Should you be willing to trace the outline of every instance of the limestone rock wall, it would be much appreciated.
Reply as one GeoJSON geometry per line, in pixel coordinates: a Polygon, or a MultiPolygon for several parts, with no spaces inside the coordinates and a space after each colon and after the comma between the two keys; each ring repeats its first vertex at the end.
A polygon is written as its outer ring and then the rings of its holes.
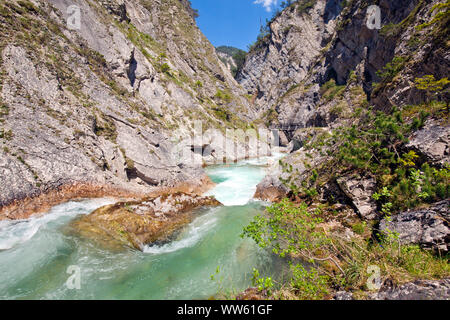
{"type": "Polygon", "coordinates": [[[0,2],[0,106],[0,206],[45,192],[50,188],[68,183],[93,183],[144,193],[161,186],[171,187],[181,183],[199,180],[204,174],[201,164],[182,163],[173,151],[182,135],[184,139],[192,134],[195,120],[202,120],[204,128],[245,128],[256,114],[244,95],[244,91],[216,55],[215,49],[197,27],[190,11],[181,0],[128,1],[116,0],[89,1],[79,0],[12,1],[0,2]]]}

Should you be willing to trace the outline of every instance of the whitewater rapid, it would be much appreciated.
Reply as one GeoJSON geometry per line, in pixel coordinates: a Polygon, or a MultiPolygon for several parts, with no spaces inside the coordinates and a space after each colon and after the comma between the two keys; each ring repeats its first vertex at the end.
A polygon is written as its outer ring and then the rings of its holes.
{"type": "Polygon", "coordinates": [[[0,221],[0,250],[6,250],[30,240],[41,228],[45,228],[45,226],[62,218],[70,219],[82,214],[87,214],[104,205],[112,204],[116,201],[113,199],[103,198],[105,199],[94,199],[88,200],[72,201],[53,207],[49,212],[45,213],[40,216],[27,219],[10,221],[0,221]]]}
{"type": "Polygon", "coordinates": [[[246,160],[241,161],[235,164],[212,166],[207,168],[207,173],[217,185],[213,189],[206,193],[206,195],[213,196],[219,201],[226,206],[241,206],[253,201],[253,197],[257,189],[258,184],[268,172],[273,164],[285,155],[281,153],[275,153],[270,157],[264,157],[246,160]]]}

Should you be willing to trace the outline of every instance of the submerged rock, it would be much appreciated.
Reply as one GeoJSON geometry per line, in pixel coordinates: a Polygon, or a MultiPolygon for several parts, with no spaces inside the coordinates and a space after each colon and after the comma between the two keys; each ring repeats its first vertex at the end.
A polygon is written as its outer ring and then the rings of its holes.
{"type": "Polygon", "coordinates": [[[430,248],[446,252],[448,252],[450,239],[450,233],[449,224],[450,216],[449,212],[450,200],[448,199],[437,203],[428,208],[400,213],[392,218],[391,223],[384,219],[380,222],[380,230],[385,231],[388,229],[399,234],[399,239],[402,244],[407,244],[416,243],[421,245],[426,248],[430,248]]]}
{"type": "Polygon", "coordinates": [[[83,236],[104,242],[119,242],[125,245],[141,250],[144,245],[160,241],[167,241],[177,231],[190,222],[194,218],[193,209],[203,206],[218,206],[222,204],[212,197],[205,197],[183,193],[177,193],[160,196],[153,198],[149,198],[134,202],[122,202],[100,208],[88,215],[74,222],[72,226],[77,232],[83,236]]]}
{"type": "Polygon", "coordinates": [[[288,190],[280,181],[278,175],[268,175],[257,185],[257,189],[255,193],[254,198],[266,201],[274,202],[282,200],[287,194],[288,190]]]}

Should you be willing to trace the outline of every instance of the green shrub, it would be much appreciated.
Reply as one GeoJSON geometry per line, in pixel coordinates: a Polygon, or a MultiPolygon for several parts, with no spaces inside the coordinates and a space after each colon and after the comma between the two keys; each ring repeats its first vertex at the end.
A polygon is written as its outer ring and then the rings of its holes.
{"type": "Polygon", "coordinates": [[[365,222],[361,222],[359,223],[355,223],[352,227],[353,232],[360,235],[364,234],[364,233],[366,229],[366,224],[365,222]]]}
{"type": "Polygon", "coordinates": [[[439,24],[444,24],[448,23],[449,18],[450,0],[448,0],[444,3],[438,3],[432,7],[431,12],[432,13],[436,11],[438,11],[437,12],[430,21],[420,25],[415,28],[418,30],[422,30],[431,26],[433,26],[439,24]]]}
{"type": "Polygon", "coordinates": [[[291,287],[295,290],[297,297],[302,300],[320,300],[324,298],[329,292],[328,277],[320,274],[316,268],[311,268],[307,271],[302,264],[297,264],[295,265],[291,264],[290,267],[292,274],[292,278],[290,282],[291,287]]]}
{"type": "Polygon", "coordinates": [[[228,92],[218,89],[214,97],[222,101],[227,102],[231,102],[232,99],[230,94],[228,92]]]}
{"type": "Polygon", "coordinates": [[[161,65],[160,69],[162,73],[165,73],[170,75],[170,70],[171,70],[170,66],[166,63],[165,63],[161,65]]]}
{"type": "Polygon", "coordinates": [[[421,90],[426,91],[427,95],[427,100],[430,100],[430,96],[433,94],[438,98],[440,98],[440,94],[450,83],[450,82],[447,77],[438,80],[437,81],[433,75],[427,75],[423,77],[415,79],[415,85],[417,89],[421,90]]]}
{"type": "Polygon", "coordinates": [[[1,104],[3,105],[0,105],[0,118],[2,118],[8,115],[10,110],[9,111],[9,107],[5,104],[1,104]]]}
{"type": "Polygon", "coordinates": [[[400,56],[398,57],[394,57],[391,62],[387,63],[383,70],[377,72],[377,75],[385,81],[389,82],[390,81],[403,69],[408,59],[406,57],[400,56]]]}
{"type": "Polygon", "coordinates": [[[274,285],[274,283],[271,277],[265,277],[261,278],[258,270],[254,268],[253,267],[252,285],[256,287],[259,291],[265,291],[265,294],[266,292],[268,296],[270,296],[272,292],[271,292],[274,285]]]}
{"type": "Polygon", "coordinates": [[[116,141],[118,135],[116,126],[113,120],[107,116],[103,114],[102,113],[100,117],[94,114],[94,133],[98,136],[102,136],[111,141],[114,142],[116,141]]]}
{"type": "Polygon", "coordinates": [[[315,250],[327,244],[327,240],[324,234],[316,230],[316,226],[324,220],[318,217],[316,212],[311,212],[307,210],[307,206],[304,202],[298,207],[287,199],[283,199],[280,203],[276,203],[267,208],[267,216],[258,215],[254,219],[243,231],[242,237],[250,237],[262,248],[270,247],[275,254],[285,257],[288,254],[302,255],[306,260],[314,260],[313,254],[315,250]]]}
{"type": "Polygon", "coordinates": [[[345,85],[340,86],[336,84],[336,80],[332,79],[327,82],[320,88],[320,92],[322,96],[325,101],[331,101],[335,99],[337,97],[341,97],[345,90],[345,85]]]}

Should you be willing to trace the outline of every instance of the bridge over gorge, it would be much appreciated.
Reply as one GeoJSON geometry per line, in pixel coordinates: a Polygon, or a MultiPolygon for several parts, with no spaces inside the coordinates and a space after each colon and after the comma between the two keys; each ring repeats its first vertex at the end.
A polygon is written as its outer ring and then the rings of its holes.
{"type": "Polygon", "coordinates": [[[290,131],[295,131],[299,129],[304,128],[304,124],[296,123],[292,123],[290,124],[286,124],[272,125],[268,128],[271,130],[290,131]]]}

